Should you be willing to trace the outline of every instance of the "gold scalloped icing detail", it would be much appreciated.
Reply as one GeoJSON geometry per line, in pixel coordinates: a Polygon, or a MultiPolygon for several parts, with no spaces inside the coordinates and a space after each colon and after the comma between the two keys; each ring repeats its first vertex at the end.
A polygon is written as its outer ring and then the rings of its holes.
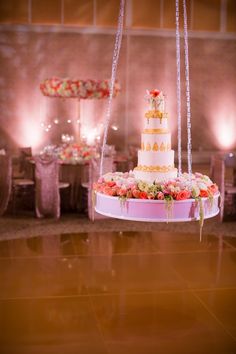
{"type": "Polygon", "coordinates": [[[160,111],[158,110],[149,110],[149,111],[145,113],[145,117],[149,119],[150,118],[158,118],[162,119],[164,118],[168,118],[168,114],[160,111]]]}
{"type": "Polygon", "coordinates": [[[146,151],[150,151],[151,150],[151,146],[148,142],[146,146],[146,151]]]}
{"type": "Polygon", "coordinates": [[[159,146],[156,142],[152,145],[152,147],[150,143],[147,143],[145,147],[145,143],[141,143],[141,150],[144,151],[159,151],[163,152],[172,150],[171,149],[171,145],[169,143],[167,144],[166,144],[162,142],[159,146]]]}
{"type": "Polygon", "coordinates": [[[133,169],[137,171],[150,172],[167,172],[171,171],[175,169],[174,166],[175,165],[161,166],[152,166],[140,165],[136,167],[133,169]]]}
{"type": "Polygon", "coordinates": [[[154,151],[158,151],[159,149],[158,144],[155,142],[152,149],[154,151]]]}
{"type": "Polygon", "coordinates": [[[161,128],[157,128],[159,129],[144,129],[143,132],[145,134],[166,134],[171,132],[167,129],[161,128]]]}

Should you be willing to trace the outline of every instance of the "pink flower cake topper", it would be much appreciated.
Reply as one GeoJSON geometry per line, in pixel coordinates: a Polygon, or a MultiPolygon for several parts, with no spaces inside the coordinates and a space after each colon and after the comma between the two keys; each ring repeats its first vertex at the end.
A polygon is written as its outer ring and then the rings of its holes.
{"type": "Polygon", "coordinates": [[[164,95],[162,91],[155,89],[154,89],[150,91],[148,90],[146,90],[146,93],[145,98],[148,102],[150,107],[150,110],[158,110],[162,112],[164,111],[164,95]]]}

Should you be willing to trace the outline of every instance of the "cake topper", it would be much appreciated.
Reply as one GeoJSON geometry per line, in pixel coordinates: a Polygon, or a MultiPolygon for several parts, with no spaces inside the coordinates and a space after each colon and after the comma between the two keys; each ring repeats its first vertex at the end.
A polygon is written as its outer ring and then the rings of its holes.
{"type": "Polygon", "coordinates": [[[146,92],[145,99],[147,100],[149,104],[150,110],[160,111],[161,112],[165,112],[165,103],[164,96],[163,92],[156,89],[150,90],[152,91],[146,90],[146,92]]]}

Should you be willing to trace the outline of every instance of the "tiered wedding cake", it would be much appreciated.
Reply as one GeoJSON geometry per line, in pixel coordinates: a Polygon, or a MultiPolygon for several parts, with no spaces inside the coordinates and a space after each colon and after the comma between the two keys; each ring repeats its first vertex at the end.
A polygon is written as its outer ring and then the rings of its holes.
{"type": "Polygon", "coordinates": [[[177,177],[177,170],[174,166],[174,150],[171,150],[171,134],[168,128],[168,116],[165,110],[165,102],[163,93],[155,89],[155,90],[148,92],[146,97],[149,103],[149,111],[146,111],[144,129],[141,136],[141,150],[138,151],[138,165],[134,170],[135,178],[152,183],[155,181],[165,181],[177,177]]]}

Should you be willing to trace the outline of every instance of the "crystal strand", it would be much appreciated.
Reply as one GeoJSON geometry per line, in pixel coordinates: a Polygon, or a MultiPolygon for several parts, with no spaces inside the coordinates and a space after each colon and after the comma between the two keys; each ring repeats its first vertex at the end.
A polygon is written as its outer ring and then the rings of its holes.
{"type": "Polygon", "coordinates": [[[177,94],[177,112],[178,132],[178,175],[180,176],[182,173],[181,144],[181,74],[180,69],[181,71],[180,60],[180,43],[179,22],[179,0],[176,0],[176,59],[177,79],[177,88],[176,86],[177,94]]]}
{"type": "Polygon", "coordinates": [[[118,62],[120,49],[122,40],[123,28],[124,12],[125,0],[121,0],[120,2],[120,6],[117,31],[114,50],[113,54],[112,67],[111,78],[109,86],[110,91],[109,94],[108,102],[105,120],[103,141],[101,153],[100,172],[100,177],[103,173],[103,167],[104,155],[107,139],[109,125],[111,113],[112,99],[113,97],[114,87],[118,62]]]}
{"type": "Polygon", "coordinates": [[[189,62],[188,43],[188,39],[187,20],[186,1],[184,0],[183,1],[184,24],[184,42],[185,62],[185,69],[186,89],[186,96],[187,116],[187,146],[188,166],[188,171],[190,180],[191,180],[192,170],[192,159],[191,150],[192,146],[191,139],[191,111],[190,96],[190,92],[189,71],[189,62]]]}

